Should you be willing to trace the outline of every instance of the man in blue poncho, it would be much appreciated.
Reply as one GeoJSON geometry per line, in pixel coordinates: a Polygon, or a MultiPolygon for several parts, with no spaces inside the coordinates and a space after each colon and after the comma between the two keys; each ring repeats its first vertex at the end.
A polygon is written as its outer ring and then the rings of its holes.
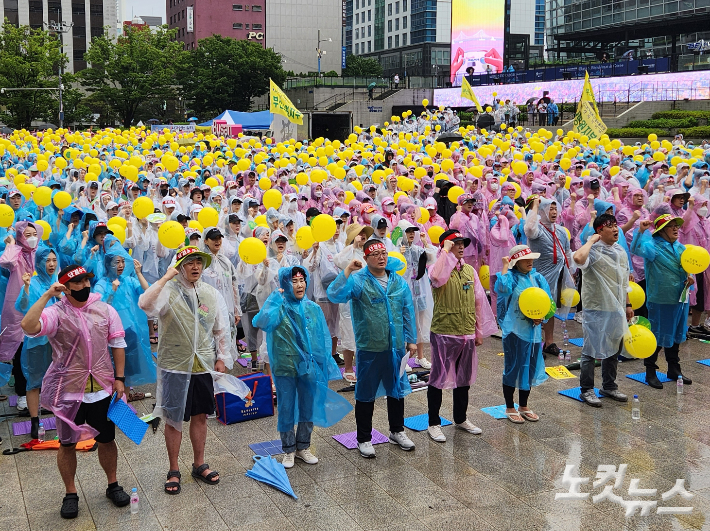
{"type": "Polygon", "coordinates": [[[367,268],[357,259],[352,260],[328,288],[328,298],[335,303],[350,303],[357,350],[356,354],[357,382],[355,390],[355,411],[358,448],[364,458],[376,457],[371,443],[372,421],[376,397],[386,395],[390,430],[389,441],[406,451],[413,450],[415,445],[404,433],[404,396],[412,391],[404,369],[407,359],[406,350],[415,355],[417,339],[414,310],[411,293],[407,284],[396,272],[404,266],[396,257],[389,260],[385,244],[378,240],[370,239],[362,246],[367,268]]]}
{"type": "Polygon", "coordinates": [[[305,268],[296,266],[280,268],[278,276],[280,289],[271,293],[260,311],[253,319],[253,325],[266,333],[269,361],[277,395],[278,413],[278,427],[285,456],[282,463],[285,468],[293,468],[295,456],[309,464],[317,464],[319,459],[309,451],[313,426],[328,427],[338,422],[353,409],[346,399],[328,388],[328,380],[340,380],[341,375],[331,353],[330,337],[324,315],[318,304],[308,299],[306,293],[309,278],[305,268]],[[294,424],[298,425],[294,434],[294,424]]]}
{"type": "Polygon", "coordinates": [[[681,256],[686,247],[678,241],[679,231],[684,219],[664,213],[653,221],[647,220],[641,221],[631,246],[631,253],[644,257],[644,267],[647,279],[647,298],[648,318],[651,323],[651,330],[657,339],[657,350],[650,357],[643,359],[646,370],[646,382],[652,387],[659,389],[664,388],[656,374],[658,354],[663,347],[668,366],[667,377],[672,380],[682,377],[684,385],[692,384],[692,380],[682,375],[679,357],[679,347],[686,339],[689,304],[687,297],[682,301],[685,290],[694,284],[694,278],[684,271],[681,265],[681,256]],[[647,230],[654,226],[652,236],[647,230]]]}

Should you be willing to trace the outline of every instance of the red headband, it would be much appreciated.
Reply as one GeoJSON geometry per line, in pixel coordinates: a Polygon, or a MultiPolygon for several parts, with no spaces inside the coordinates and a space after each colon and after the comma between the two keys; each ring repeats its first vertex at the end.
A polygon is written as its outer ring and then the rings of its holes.
{"type": "Polygon", "coordinates": [[[292,278],[296,278],[298,277],[305,278],[305,277],[303,273],[300,269],[298,269],[294,271],[292,275],[292,278]]]}
{"type": "Polygon", "coordinates": [[[380,242],[377,243],[373,244],[371,244],[366,250],[365,248],[364,254],[366,257],[370,255],[373,251],[378,250],[386,250],[386,248],[384,244],[380,242]]]}
{"type": "Polygon", "coordinates": [[[68,283],[74,278],[79,275],[88,273],[83,267],[79,266],[69,271],[64,275],[58,279],[59,283],[64,284],[68,283]]]}

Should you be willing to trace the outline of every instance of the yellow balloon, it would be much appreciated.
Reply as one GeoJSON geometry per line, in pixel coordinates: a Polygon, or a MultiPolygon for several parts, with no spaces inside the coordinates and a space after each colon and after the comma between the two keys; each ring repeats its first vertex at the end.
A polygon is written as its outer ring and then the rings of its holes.
{"type": "Polygon", "coordinates": [[[205,180],[205,184],[211,188],[213,188],[217,186],[219,186],[219,181],[213,177],[209,177],[205,180]]]}
{"type": "Polygon", "coordinates": [[[117,224],[108,224],[107,227],[120,242],[123,246],[126,236],[125,229],[121,225],[117,224]]]}
{"type": "Polygon", "coordinates": [[[170,249],[175,249],[184,243],[185,237],[185,232],[183,226],[176,221],[168,221],[163,223],[158,230],[158,239],[163,246],[170,249]]]}
{"type": "Polygon", "coordinates": [[[271,180],[267,177],[263,177],[259,179],[258,184],[259,188],[263,190],[269,190],[271,187],[271,180]]]}
{"type": "Polygon", "coordinates": [[[417,222],[417,223],[424,224],[428,222],[430,218],[430,217],[429,213],[427,209],[423,207],[419,207],[420,216],[418,217],[417,222]]]}
{"type": "Polygon", "coordinates": [[[147,197],[138,197],[134,202],[132,207],[133,213],[137,219],[142,219],[146,217],[154,212],[154,207],[153,203],[151,199],[147,197]]]}
{"type": "Polygon", "coordinates": [[[9,205],[5,204],[0,204],[0,227],[9,227],[13,224],[15,217],[14,211],[9,205]]]}
{"type": "Polygon", "coordinates": [[[68,207],[72,203],[72,198],[70,194],[64,191],[58,191],[54,196],[53,201],[56,208],[62,210],[68,207]]]}
{"type": "Polygon", "coordinates": [[[41,186],[35,191],[33,195],[33,199],[36,204],[41,207],[46,207],[51,203],[52,199],[52,191],[49,187],[41,186]]]}
{"type": "Polygon", "coordinates": [[[67,165],[67,161],[64,158],[60,157],[54,160],[54,166],[60,169],[64,169],[67,165]]]}
{"type": "Polygon", "coordinates": [[[710,253],[704,248],[697,246],[687,246],[681,257],[681,265],[685,271],[691,274],[697,274],[706,270],[710,264],[710,253]]]}
{"type": "Polygon", "coordinates": [[[648,329],[640,325],[631,325],[624,337],[624,346],[629,354],[636,358],[642,359],[650,357],[655,351],[657,347],[657,340],[653,333],[648,329]]]}
{"type": "Polygon", "coordinates": [[[425,98],[425,99],[421,100],[423,101],[421,102],[424,107],[427,107],[429,104],[429,100],[425,98]]]}
{"type": "Polygon", "coordinates": [[[564,307],[574,307],[578,305],[580,300],[580,294],[576,289],[572,288],[566,288],[561,291],[560,298],[561,305],[564,307]]]}
{"type": "Polygon", "coordinates": [[[217,227],[219,220],[219,213],[214,208],[210,207],[205,207],[199,211],[198,216],[198,222],[204,227],[217,227]]]}
{"type": "Polygon", "coordinates": [[[127,223],[125,219],[119,216],[114,216],[107,221],[107,225],[118,225],[125,229],[127,227],[127,223]]]}
{"type": "Polygon", "coordinates": [[[518,301],[520,309],[524,315],[533,320],[544,319],[550,309],[551,303],[550,298],[546,292],[542,289],[537,287],[530,287],[523,290],[518,301]]]}
{"type": "Polygon", "coordinates": [[[645,301],[645,294],[641,286],[634,282],[629,282],[629,287],[631,291],[628,294],[629,301],[632,306],[632,310],[636,310],[642,307],[645,301]]]}
{"type": "Polygon", "coordinates": [[[323,242],[332,239],[337,229],[335,220],[332,216],[325,214],[320,214],[311,220],[311,224],[310,226],[312,235],[315,241],[319,242],[323,242]]]}
{"type": "Polygon", "coordinates": [[[254,223],[258,226],[268,227],[268,223],[264,214],[262,214],[254,218],[254,223]]]}
{"type": "Polygon", "coordinates": [[[395,251],[392,251],[388,253],[388,257],[395,258],[399,260],[403,263],[403,265],[397,272],[400,276],[404,276],[406,272],[407,266],[406,258],[399,252],[395,251]]]}
{"type": "Polygon", "coordinates": [[[570,168],[572,163],[570,158],[565,157],[560,160],[560,167],[564,170],[566,171],[570,168]]]}
{"type": "Polygon", "coordinates": [[[40,225],[43,229],[42,236],[42,240],[46,241],[50,236],[52,231],[51,226],[45,221],[43,220],[39,220],[34,222],[35,225],[40,225]]]}
{"type": "Polygon", "coordinates": [[[454,186],[449,189],[447,196],[449,200],[453,203],[457,203],[457,200],[459,196],[465,193],[464,189],[462,187],[458,186],[454,186]]]}
{"type": "Polygon", "coordinates": [[[273,208],[277,209],[281,207],[283,199],[282,195],[280,191],[276,189],[269,189],[263,194],[262,199],[262,203],[265,208],[273,208]]]}
{"type": "Polygon", "coordinates": [[[190,220],[188,223],[188,227],[191,228],[198,230],[203,233],[203,226],[196,220],[190,220]]]}
{"type": "Polygon", "coordinates": [[[240,243],[238,251],[240,258],[247,264],[255,265],[263,262],[266,257],[267,253],[266,247],[260,239],[254,237],[250,237],[245,239],[240,243]]]}
{"type": "Polygon", "coordinates": [[[433,244],[439,244],[439,237],[445,232],[444,228],[437,225],[434,225],[428,229],[427,233],[430,239],[433,244]]]}
{"type": "Polygon", "coordinates": [[[490,269],[488,265],[482,265],[480,268],[478,273],[480,281],[484,289],[489,290],[490,288],[490,269]]]}
{"type": "Polygon", "coordinates": [[[43,172],[47,170],[48,168],[48,163],[47,161],[43,159],[44,160],[39,160],[37,163],[37,167],[38,171],[43,172]]]}

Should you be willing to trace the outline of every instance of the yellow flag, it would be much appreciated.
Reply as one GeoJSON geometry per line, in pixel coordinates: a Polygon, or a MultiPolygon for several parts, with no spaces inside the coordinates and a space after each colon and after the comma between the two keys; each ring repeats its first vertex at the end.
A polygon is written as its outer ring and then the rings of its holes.
{"type": "Polygon", "coordinates": [[[598,109],[596,103],[594,94],[589,77],[588,73],[589,72],[585,71],[585,80],[582,93],[580,100],[585,100],[590,102],[596,114],[599,115],[598,109]]]}
{"type": "Polygon", "coordinates": [[[586,73],[583,89],[574,119],[573,131],[586,136],[590,139],[596,139],[602,136],[606,132],[607,127],[602,120],[599,114],[591,84],[589,80],[588,73],[586,73]]]}
{"type": "Polygon", "coordinates": [[[472,101],[475,105],[479,113],[484,112],[468,81],[463,76],[462,80],[461,93],[461,97],[472,101]]]}
{"type": "Polygon", "coordinates": [[[282,90],[270,79],[270,112],[273,113],[283,115],[291,122],[301,125],[303,124],[303,115],[292,103],[282,90]]]}

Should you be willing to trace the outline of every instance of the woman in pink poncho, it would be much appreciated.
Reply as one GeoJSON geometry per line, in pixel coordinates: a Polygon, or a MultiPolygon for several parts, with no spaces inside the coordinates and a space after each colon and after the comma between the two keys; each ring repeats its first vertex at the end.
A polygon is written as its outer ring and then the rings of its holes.
{"type": "Polygon", "coordinates": [[[450,220],[449,227],[460,232],[464,238],[470,239],[471,243],[464,250],[464,262],[472,266],[477,272],[485,260],[484,234],[487,234],[487,228],[480,223],[480,219],[473,213],[474,199],[473,194],[464,193],[458,197],[457,202],[461,209],[452,216],[450,220]]]}
{"type": "Polygon", "coordinates": [[[492,308],[497,308],[497,295],[494,288],[497,276],[502,270],[502,258],[509,255],[509,250],[516,245],[516,240],[511,229],[520,222],[514,213],[514,204],[511,198],[506,195],[501,202],[495,205],[493,211],[496,217],[490,221],[492,225],[490,232],[490,250],[489,264],[491,304],[492,308]]]}
{"type": "Polygon", "coordinates": [[[437,208],[437,204],[435,199],[431,198],[427,198],[424,202],[424,208],[426,208],[429,214],[429,220],[423,225],[423,229],[428,233],[428,230],[433,226],[438,226],[445,230],[448,229],[447,225],[443,217],[442,217],[436,213],[437,208]]]}
{"type": "MultiPolygon", "coordinates": [[[[681,228],[679,239],[684,245],[694,245],[710,250],[710,219],[708,219],[708,199],[702,195],[695,195],[690,198],[688,211],[690,215],[681,228]]],[[[707,270],[696,275],[696,290],[690,293],[691,317],[691,326],[688,331],[708,334],[707,330],[700,325],[702,313],[710,310],[710,274],[707,270]]]]}

